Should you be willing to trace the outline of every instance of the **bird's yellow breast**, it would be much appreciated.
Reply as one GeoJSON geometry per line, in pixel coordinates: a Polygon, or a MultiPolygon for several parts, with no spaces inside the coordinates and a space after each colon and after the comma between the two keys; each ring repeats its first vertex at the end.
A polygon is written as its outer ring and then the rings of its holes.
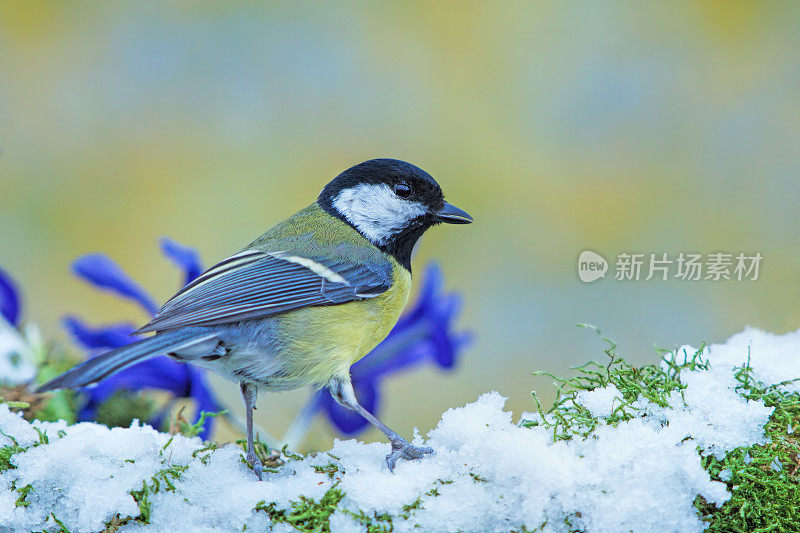
{"type": "Polygon", "coordinates": [[[305,382],[322,385],[335,375],[347,372],[351,365],[366,355],[386,337],[398,320],[407,302],[411,286],[411,274],[393,259],[392,287],[377,297],[354,301],[339,305],[306,308],[288,313],[282,317],[281,327],[288,341],[284,358],[293,376],[303,376],[305,382]]]}

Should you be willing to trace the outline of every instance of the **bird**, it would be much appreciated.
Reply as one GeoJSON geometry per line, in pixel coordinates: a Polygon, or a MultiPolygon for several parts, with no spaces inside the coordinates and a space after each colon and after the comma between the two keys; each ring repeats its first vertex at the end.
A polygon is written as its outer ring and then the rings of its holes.
{"type": "Polygon", "coordinates": [[[215,264],[167,301],[149,322],[135,333],[152,335],[94,357],[39,386],[36,392],[91,386],[116,373],[152,357],[164,356],[206,368],[239,383],[245,409],[247,441],[246,459],[260,481],[264,468],[254,449],[253,416],[259,391],[285,391],[307,386],[327,387],[336,402],[360,415],[386,435],[392,447],[385,461],[391,472],[399,459],[416,460],[434,452],[430,447],[413,445],[360,405],[354,393],[349,371],[351,365],[366,355],[386,337],[399,318],[410,294],[412,275],[411,258],[416,242],[430,227],[440,224],[472,224],[472,216],[444,200],[443,190],[430,174],[410,163],[393,158],[370,159],[344,170],[325,186],[314,202],[262,234],[240,251],[215,264]]]}

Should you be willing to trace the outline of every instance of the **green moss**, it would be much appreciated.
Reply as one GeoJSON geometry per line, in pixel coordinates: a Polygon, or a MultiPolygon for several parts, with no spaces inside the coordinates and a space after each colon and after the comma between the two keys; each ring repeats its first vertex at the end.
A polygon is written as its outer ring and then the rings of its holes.
{"type": "Polygon", "coordinates": [[[151,510],[150,491],[146,481],[144,481],[141,489],[129,491],[132,497],[133,497],[139,509],[140,513],[138,517],[129,517],[125,522],[129,520],[137,521],[142,523],[149,524],[151,516],[151,510]]]}
{"type": "Polygon", "coordinates": [[[43,445],[49,444],[49,438],[47,434],[46,430],[43,430],[36,426],[33,427],[36,432],[38,436],[38,442],[34,444],[34,446],[43,445]]]}
{"type": "Polygon", "coordinates": [[[423,509],[422,502],[422,497],[420,497],[410,504],[403,505],[403,510],[401,516],[405,519],[410,518],[414,513],[417,510],[423,509]]]}
{"type": "Polygon", "coordinates": [[[15,489],[19,495],[15,503],[15,507],[27,507],[31,503],[27,501],[27,497],[30,492],[33,492],[33,488],[31,484],[28,484],[23,487],[15,489]]]}
{"type": "Polygon", "coordinates": [[[209,412],[203,411],[201,412],[197,422],[193,423],[189,423],[180,417],[178,420],[178,429],[181,434],[187,437],[192,437],[197,436],[204,431],[206,421],[210,418],[215,418],[225,414],[228,412],[224,410],[219,412],[209,412]]]}
{"type": "Polygon", "coordinates": [[[143,481],[141,489],[129,491],[136,502],[140,512],[138,516],[134,517],[129,516],[124,518],[116,516],[110,521],[106,523],[106,531],[114,531],[122,525],[133,522],[145,524],[149,524],[151,516],[151,496],[162,491],[169,491],[173,492],[177,489],[172,481],[178,480],[188,467],[181,465],[172,465],[159,471],[148,480],[143,481]]]}
{"type": "Polygon", "coordinates": [[[282,455],[286,457],[290,460],[295,461],[302,460],[303,456],[297,453],[291,452],[288,448],[288,444],[285,444],[281,450],[282,455]]]}
{"type": "Polygon", "coordinates": [[[781,391],[783,384],[767,386],[752,379],[750,368],[746,365],[737,372],[741,395],[752,400],[760,400],[774,411],[764,430],[769,442],[765,445],[738,448],[727,454],[723,460],[707,457],[703,458],[702,464],[715,480],[725,482],[732,495],[729,501],[719,508],[698,498],[695,504],[704,520],[709,524],[708,530],[716,532],[800,531],[800,412],[800,394],[781,391]]]}
{"type": "Polygon", "coordinates": [[[632,419],[640,411],[634,404],[639,400],[645,400],[666,408],[671,393],[686,388],[679,380],[681,371],[690,371],[708,368],[708,363],[701,359],[702,347],[684,362],[677,364],[671,354],[665,352],[663,360],[666,370],[657,365],[632,366],[617,355],[615,343],[601,334],[594,326],[581,324],[580,326],[592,329],[609,345],[605,351],[608,361],[604,365],[593,361],[575,368],[579,374],[567,380],[546,372],[534,372],[533,375],[545,375],[552,378],[557,388],[555,402],[548,412],[544,413],[535,391],[532,395],[542,420],[523,420],[519,423],[525,427],[544,426],[552,431],[553,440],[568,440],[576,436],[585,437],[592,433],[600,423],[616,426],[621,422],[632,419]],[[603,388],[613,384],[620,392],[622,397],[608,417],[594,417],[588,409],[576,402],[576,394],[581,391],[603,388]]]}
{"type": "Polygon", "coordinates": [[[372,513],[372,515],[368,515],[361,510],[357,513],[345,510],[344,513],[350,516],[362,525],[366,527],[367,533],[387,533],[393,531],[392,515],[372,513]]]}
{"type": "Polygon", "coordinates": [[[204,447],[199,449],[192,452],[192,457],[198,458],[203,465],[207,464],[210,458],[212,453],[221,447],[217,444],[212,442],[208,442],[204,447]]]}
{"type": "MultiPolygon", "coordinates": [[[[11,444],[5,446],[0,448],[0,472],[11,469],[16,469],[16,467],[11,461],[11,457],[17,453],[21,453],[27,450],[31,447],[35,447],[49,443],[49,438],[46,431],[34,426],[34,430],[38,433],[38,441],[31,446],[27,447],[20,446],[16,439],[0,430],[0,434],[11,440],[11,444]]],[[[62,437],[61,432],[59,432],[59,437],[62,437]]]]}
{"type": "Polygon", "coordinates": [[[156,410],[156,404],[150,395],[119,389],[98,407],[95,417],[96,422],[112,427],[130,427],[134,420],[151,420],[156,410]]]}
{"type": "Polygon", "coordinates": [[[471,477],[475,483],[488,483],[488,479],[485,478],[473,472],[469,472],[471,477]]]}
{"type": "Polygon", "coordinates": [[[285,510],[277,509],[275,502],[267,503],[262,501],[257,504],[254,510],[258,512],[265,512],[274,523],[287,523],[301,531],[330,533],[329,517],[337,510],[337,505],[344,498],[344,493],[337,489],[338,481],[323,496],[319,501],[304,497],[301,497],[299,501],[292,502],[290,508],[285,510]]]}
{"type": "Polygon", "coordinates": [[[0,472],[10,469],[16,469],[15,465],[11,463],[11,458],[14,454],[23,452],[28,449],[18,445],[17,441],[12,439],[13,443],[9,445],[0,448],[0,472]]]}
{"type": "Polygon", "coordinates": [[[70,531],[62,521],[53,513],[49,514],[59,528],[59,533],[70,533],[70,531]]]}
{"type": "Polygon", "coordinates": [[[105,527],[102,531],[102,533],[116,533],[119,529],[121,527],[133,521],[131,517],[122,518],[118,513],[114,518],[105,524],[105,527]]]}
{"type": "Polygon", "coordinates": [[[329,479],[334,479],[335,474],[339,473],[340,471],[338,466],[332,462],[330,462],[324,466],[315,466],[313,467],[316,473],[324,473],[328,475],[329,479]]]}
{"type": "Polygon", "coordinates": [[[0,403],[7,405],[10,410],[15,411],[27,409],[31,407],[30,403],[22,401],[6,401],[0,396],[0,403]]]}

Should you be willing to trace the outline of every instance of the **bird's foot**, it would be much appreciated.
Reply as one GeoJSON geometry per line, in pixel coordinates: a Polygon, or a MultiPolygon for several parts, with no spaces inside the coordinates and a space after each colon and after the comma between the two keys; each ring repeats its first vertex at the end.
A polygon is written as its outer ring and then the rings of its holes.
{"type": "Polygon", "coordinates": [[[430,447],[416,446],[411,444],[405,439],[399,437],[391,440],[392,451],[386,458],[387,466],[392,473],[398,459],[415,460],[421,459],[424,455],[433,453],[434,449],[430,447]]]}
{"type": "Polygon", "coordinates": [[[259,481],[263,481],[263,465],[261,461],[258,457],[254,452],[248,452],[246,455],[246,460],[259,480],[259,481]]]}

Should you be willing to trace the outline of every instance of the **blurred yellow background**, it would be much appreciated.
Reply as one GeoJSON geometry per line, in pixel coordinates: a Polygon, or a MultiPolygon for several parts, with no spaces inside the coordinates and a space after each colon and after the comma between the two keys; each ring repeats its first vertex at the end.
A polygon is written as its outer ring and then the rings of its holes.
{"type": "MultiPolygon", "coordinates": [[[[162,234],[199,249],[207,265],[225,257],[279,220],[311,202],[327,180],[351,164],[388,155],[416,163],[439,179],[451,201],[476,217],[473,226],[436,228],[423,239],[415,261],[417,272],[430,259],[442,263],[448,286],[464,293],[463,326],[476,332],[476,340],[452,375],[423,369],[389,381],[382,417],[401,433],[432,428],[443,411],[496,388],[516,412],[533,409],[529,391],[553,398],[548,379],[530,377],[532,369],[564,373],[570,366],[603,356],[601,342],[577,322],[592,322],[619,343],[621,354],[636,362],[656,361],[654,348],[721,340],[749,324],[780,333],[800,327],[800,209],[800,4],[788,2],[536,3],[403,2],[345,3],[50,2],[4,1],[0,13],[0,262],[24,287],[25,319],[38,322],[51,337],[65,339],[57,321],[68,311],[96,323],[147,319],[137,308],[83,286],[67,272],[71,259],[88,252],[107,252],[162,302],[178,288],[180,278],[156,248],[162,234]],[[575,260],[583,249],[597,250],[612,262],[619,252],[760,252],[764,258],[758,282],[616,281],[612,276],[588,285],[578,281],[575,260]]],[[[303,404],[305,391],[262,398],[259,422],[279,436],[303,404]]],[[[239,410],[236,386],[216,380],[220,392],[239,410]]],[[[329,436],[322,423],[311,440],[322,445],[329,436]]]]}

